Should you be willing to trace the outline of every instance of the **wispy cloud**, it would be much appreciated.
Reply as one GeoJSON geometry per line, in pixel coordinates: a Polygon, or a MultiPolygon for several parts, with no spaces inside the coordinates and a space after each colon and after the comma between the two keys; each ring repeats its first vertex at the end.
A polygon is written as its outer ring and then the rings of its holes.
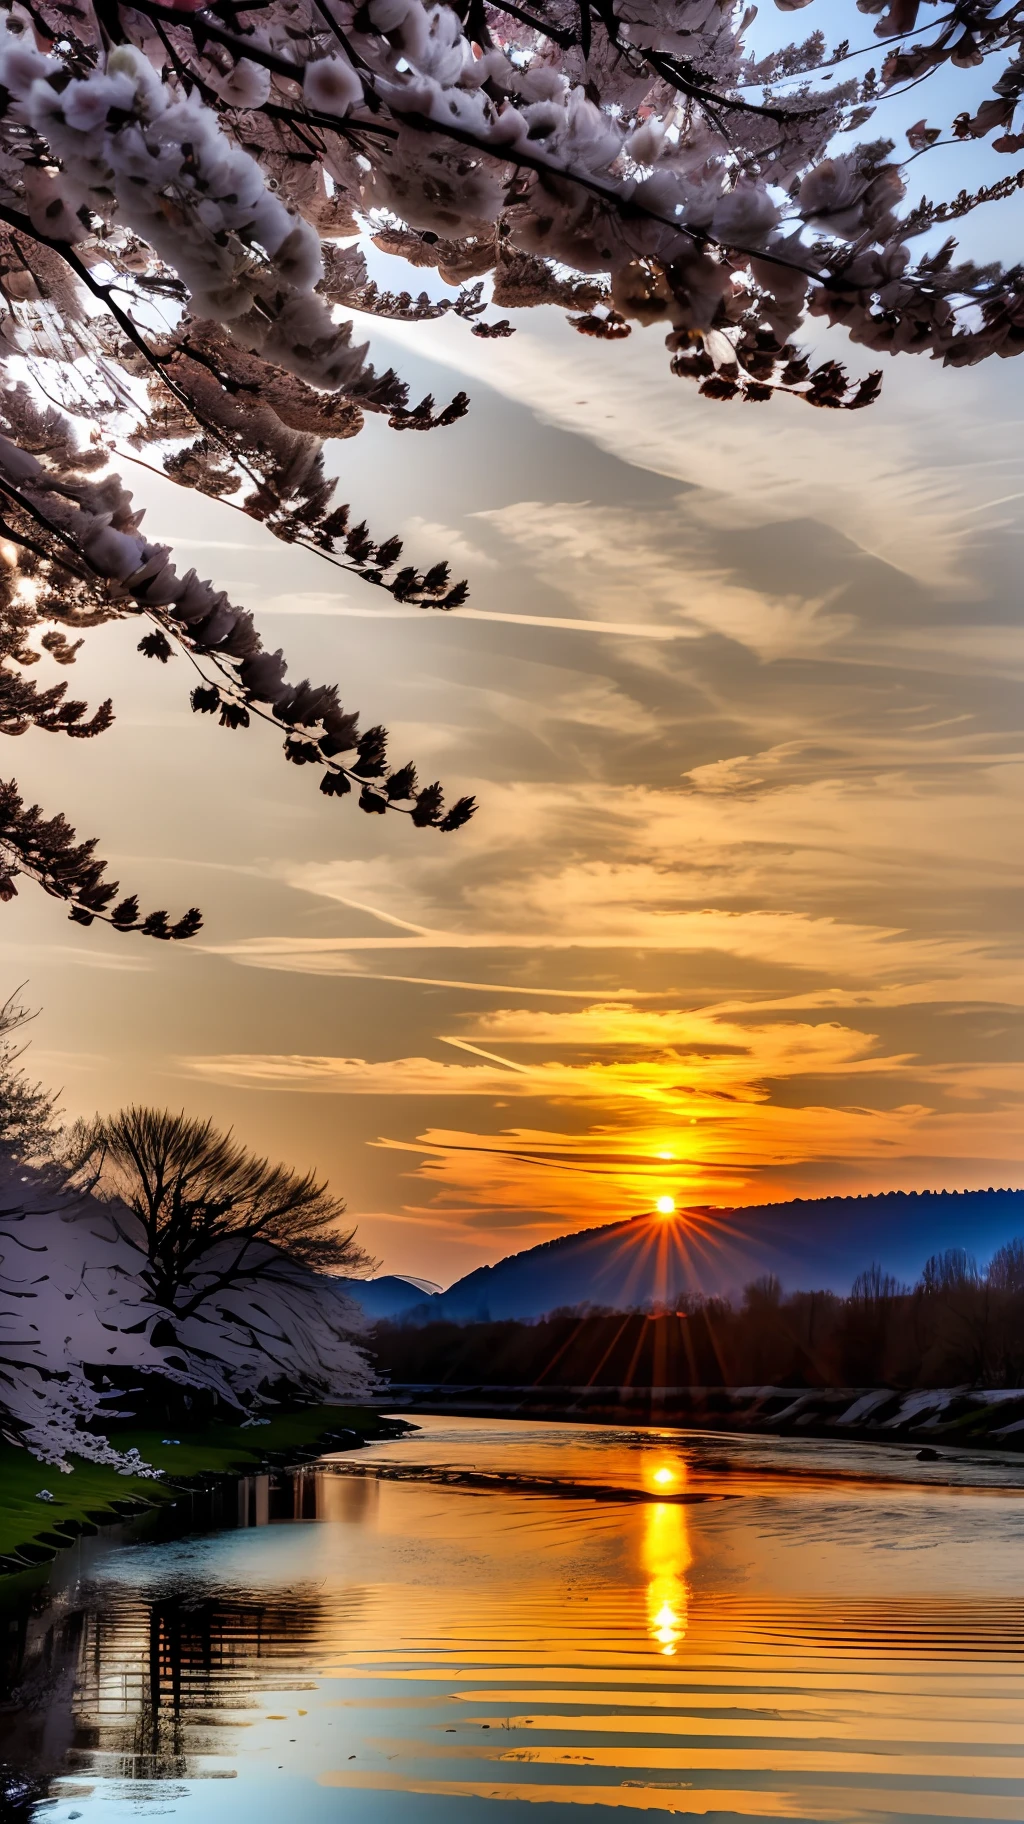
{"type": "Polygon", "coordinates": [[[477,515],[513,544],[539,577],[587,610],[599,607],[611,631],[629,625],[630,612],[642,599],[646,615],[656,609],[693,637],[708,633],[733,640],[766,659],[828,647],[842,638],[855,624],[850,615],[829,611],[829,593],[808,598],[740,585],[722,562],[714,563],[710,549],[721,541],[709,541],[690,509],[690,496],[681,496],[674,508],[645,513],[588,503],[526,501],[477,515]]]}
{"type": "Polygon", "coordinates": [[[494,570],[497,566],[497,561],[474,544],[459,530],[435,521],[428,520],[419,515],[413,515],[404,522],[402,529],[404,537],[414,540],[417,550],[437,549],[443,552],[446,559],[453,564],[470,566],[476,570],[494,570]]]}
{"type": "Polygon", "coordinates": [[[144,955],[125,953],[118,939],[119,949],[103,950],[98,942],[92,947],[64,944],[48,945],[41,940],[37,942],[13,942],[0,944],[0,959],[13,963],[15,969],[35,966],[40,963],[63,962],[77,970],[83,967],[92,971],[136,974],[145,973],[152,968],[152,962],[144,955]]]}
{"type": "Polygon", "coordinates": [[[237,940],[232,944],[206,946],[207,952],[247,966],[316,974],[351,973],[346,958],[363,953],[474,951],[510,953],[537,951],[668,952],[678,956],[717,952],[734,960],[753,961],[786,969],[881,981],[922,974],[959,982],[981,960],[980,944],[914,937],[905,932],[784,911],[677,910],[656,900],[668,896],[668,884],[652,869],[612,869],[594,863],[578,870],[566,870],[532,886],[548,888],[536,904],[524,892],[520,908],[532,929],[517,929],[500,917],[503,891],[480,892],[498,916],[479,930],[428,929],[413,935],[310,938],[288,935],[237,940]],[[648,902],[639,906],[633,895],[641,886],[648,902]]]}
{"type": "MultiPolygon", "coordinates": [[[[569,989],[562,987],[520,983],[496,982],[392,973],[365,969],[354,962],[346,968],[343,956],[333,956],[330,973],[345,975],[354,980],[383,981],[415,986],[500,995],[508,997],[531,997],[593,1001],[592,989],[569,989]]],[[[604,998],[620,998],[629,1002],[643,997],[634,989],[604,989],[604,998]]]]}
{"type": "MultiPolygon", "coordinates": [[[[667,375],[661,336],[636,332],[626,342],[603,350],[598,378],[590,350],[557,324],[538,324],[521,312],[516,335],[502,345],[472,343],[452,321],[439,322],[423,337],[420,326],[388,325],[387,337],[405,346],[429,347],[435,359],[533,408],[544,421],[577,432],[627,462],[685,482],[701,491],[701,509],[709,522],[734,528],[781,519],[816,519],[842,532],[868,551],[941,588],[970,582],[966,561],[976,549],[964,505],[993,505],[990,468],[995,458],[1003,466],[1007,496],[1024,465],[1012,419],[1003,425],[991,395],[998,379],[977,370],[961,380],[955,449],[951,442],[948,403],[939,397],[930,374],[911,363],[887,363],[882,403],[861,415],[821,414],[782,401],[760,416],[702,400],[667,375]]],[[[828,352],[855,361],[858,352],[840,332],[826,339],[828,352]]]]}
{"type": "MultiPolygon", "coordinates": [[[[481,609],[474,605],[459,610],[459,621],[501,625],[554,633],[573,632],[656,642],[688,640],[697,637],[696,628],[630,620],[613,621],[578,615],[567,616],[481,609]]],[[[267,598],[260,609],[263,614],[357,619],[381,622],[396,621],[422,622],[422,610],[383,605],[370,607],[361,602],[349,602],[342,596],[311,591],[267,598]]]]}
{"type": "Polygon", "coordinates": [[[191,1058],[183,1062],[197,1074],[231,1080],[337,1092],[396,1095],[510,1095],[611,1105],[639,1100],[679,1114],[723,1117],[722,1103],[765,1099],[764,1080],[795,1076],[872,1075],[906,1070],[908,1056],[879,1055],[876,1037],[830,1021],[814,1024],[785,1021],[741,1024],[705,1014],[644,1012],[611,1003],[575,1013],[502,1012],[478,1018],[470,1029],[474,1037],[438,1034],[439,1039],[485,1062],[455,1065],[422,1057],[373,1062],[355,1058],[245,1054],[191,1058]],[[474,1040],[492,1035],[501,1044],[561,1051],[610,1051],[613,1058],[580,1062],[508,1058],[474,1040]]]}

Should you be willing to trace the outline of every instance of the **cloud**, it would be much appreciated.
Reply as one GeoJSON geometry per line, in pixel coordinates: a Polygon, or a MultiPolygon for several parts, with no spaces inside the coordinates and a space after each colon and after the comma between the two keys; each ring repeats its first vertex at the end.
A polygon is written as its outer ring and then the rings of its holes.
{"type": "Polygon", "coordinates": [[[851,615],[827,612],[827,595],[809,599],[738,585],[725,562],[713,560],[721,540],[710,540],[690,510],[691,496],[681,496],[673,510],[614,509],[604,504],[526,501],[476,515],[509,541],[540,578],[592,613],[595,608],[616,627],[626,624],[640,599],[647,615],[653,609],[680,622],[689,632],[720,635],[748,647],[763,660],[834,645],[855,625],[851,615]]]}
{"type": "MultiPolygon", "coordinates": [[[[628,620],[617,622],[577,615],[562,616],[482,609],[471,605],[458,610],[458,622],[476,622],[556,633],[567,632],[616,636],[625,639],[661,642],[697,638],[694,628],[628,620]]],[[[377,622],[404,621],[422,624],[424,610],[385,605],[371,607],[359,602],[353,603],[333,594],[310,591],[264,598],[260,606],[260,614],[363,619],[377,622]]]]}
{"type": "Polygon", "coordinates": [[[461,1035],[436,1035],[472,1060],[453,1064],[421,1055],[374,1061],[359,1058],[257,1054],[195,1056],[182,1061],[190,1074],[230,1086],[335,1095],[478,1099],[489,1111],[526,1100],[540,1109],[572,1111],[578,1132],[534,1126],[501,1131],[429,1128],[414,1141],[385,1136],[379,1146],[418,1156],[416,1175],[431,1185],[439,1208],[492,1214],[496,1205],[525,1221],[576,1222],[642,1209],[666,1189],[681,1200],[727,1203],[760,1197],[765,1176],[813,1162],[856,1161],[876,1166],[927,1151],[970,1160],[1015,1159],[1024,1075],[1016,1064],[950,1070],[882,1047],[874,1033],[831,1019],[765,1018],[763,1010],[655,1011],[610,1002],[560,1013],[534,1008],[477,1013],[461,1035]]]}
{"type": "MultiPolygon", "coordinates": [[[[467,539],[462,532],[440,523],[428,520],[419,515],[412,515],[404,523],[402,529],[405,538],[416,540],[417,550],[428,547],[442,551],[446,559],[453,564],[471,566],[476,569],[493,570],[497,568],[497,561],[467,539]]],[[[421,565],[426,561],[421,557],[421,565]]]]}
{"type": "Polygon", "coordinates": [[[845,974],[872,963],[877,972],[888,973],[929,960],[935,965],[950,964],[949,947],[909,941],[906,955],[896,956],[890,946],[899,931],[852,925],[793,912],[734,912],[710,908],[686,912],[655,904],[635,905],[630,890],[640,884],[651,897],[669,898],[673,886],[657,870],[595,863],[559,871],[529,884],[536,896],[523,910],[533,915],[535,929],[523,931],[501,921],[505,888],[482,889],[479,896],[498,917],[482,931],[429,929],[418,935],[309,938],[298,936],[262,937],[206,946],[206,951],[250,966],[291,969],[307,973],[332,973],[334,959],[360,952],[483,950],[489,951],[652,950],[676,953],[718,951],[726,955],[809,970],[826,966],[845,974]],[[565,913],[580,912],[579,927],[555,919],[560,894],[565,913]]]}
{"type": "Polygon", "coordinates": [[[478,1129],[429,1127],[413,1140],[384,1139],[379,1145],[415,1157],[414,1177],[431,1190],[427,1208],[431,1214],[460,1214],[466,1226],[487,1230],[522,1225],[547,1236],[650,1210],[657,1196],[670,1193],[677,1203],[725,1207],[783,1199],[793,1194],[795,1171],[803,1194],[822,1194],[846,1181],[863,1188],[957,1184],[965,1188],[990,1183],[994,1164],[1009,1181],[1020,1172],[1020,1147],[1013,1123],[1019,1120],[1022,1099],[1019,1083],[1012,1094],[1003,1092],[997,1105],[955,1112],[914,1101],[883,1109],[857,1105],[746,1106],[729,1123],[705,1121],[683,1131],[676,1125],[618,1126],[611,1135],[606,1123],[571,1133],[556,1127],[508,1129],[497,1135],[478,1129]],[[674,1158],[660,1157],[674,1145],[674,1158]]]}
{"type": "Polygon", "coordinates": [[[479,1016],[467,1029],[472,1036],[438,1034],[439,1040],[483,1062],[451,1064],[422,1056],[372,1062],[358,1058],[251,1053],[195,1056],[181,1061],[192,1074],[232,1084],[333,1093],[382,1095],[520,1097],[621,1110],[638,1101],[664,1118],[731,1120],[743,1103],[767,1101],[766,1081],[795,1076],[850,1077],[904,1071],[908,1057],[880,1055],[875,1037],[832,1021],[743,1023],[704,1013],[650,1012],[612,1003],[567,1013],[509,1010],[479,1016]],[[507,1057],[474,1041],[483,1038],[499,1045],[584,1055],[566,1060],[548,1055],[531,1061],[507,1057]],[[586,1054],[612,1052],[608,1059],[586,1054]]]}
{"type": "MultiPolygon", "coordinates": [[[[935,872],[954,877],[972,851],[971,835],[941,851],[943,813],[947,838],[956,834],[949,800],[925,801],[901,848],[896,814],[883,851],[873,858],[852,844],[845,850],[832,816],[813,832],[807,800],[746,832],[748,803],[728,801],[738,825],[725,842],[721,826],[703,847],[703,828],[721,802],[710,795],[685,818],[652,804],[647,831],[648,847],[659,852],[657,860],[557,860],[544,853],[525,859],[520,874],[490,873],[466,881],[448,914],[432,900],[428,879],[418,894],[408,880],[393,899],[417,914],[415,922],[381,908],[382,929],[319,937],[287,933],[206,946],[206,951],[246,966],[315,974],[349,973],[360,956],[479,951],[513,955],[602,952],[661,953],[677,958],[716,955],[734,967],[758,966],[763,989],[777,992],[789,975],[815,976],[823,990],[931,983],[942,996],[1018,1001],[1024,989],[1018,943],[1008,955],[1002,933],[928,931],[791,909],[792,900],[835,897],[838,886],[888,875],[891,885],[915,879],[928,857],[930,826],[934,818],[935,872]],[[768,877],[776,904],[741,910],[722,902],[765,894],[768,877]],[[675,866],[661,856],[699,857],[675,866]]],[[[289,873],[293,885],[345,907],[358,903],[345,887],[367,870],[330,863],[306,865],[289,873]]],[[[374,897],[387,897],[389,866],[384,863],[374,897]]],[[[826,793],[818,816],[832,809],[826,793]]],[[[374,916],[368,900],[359,908],[374,916]]]]}
{"type": "Polygon", "coordinates": [[[116,947],[108,951],[100,948],[98,943],[88,946],[12,940],[0,944],[0,959],[12,961],[17,969],[31,961],[40,964],[52,961],[66,961],[71,968],[126,973],[148,973],[152,967],[151,961],[144,955],[123,953],[123,939],[115,939],[116,947]]]}
{"type": "MultiPolygon", "coordinates": [[[[400,974],[364,969],[342,955],[334,955],[330,972],[368,981],[385,981],[408,985],[518,997],[561,998],[575,1000],[593,1000],[592,989],[569,989],[562,987],[520,983],[488,982],[458,978],[400,974]]],[[[634,989],[603,989],[604,998],[616,997],[631,1001],[640,998],[634,989]]]]}
{"type": "Polygon", "coordinates": [[[411,1057],[377,1063],[354,1058],[247,1053],[188,1057],[178,1061],[191,1075],[235,1087],[386,1096],[491,1095],[506,1091],[513,1072],[491,1067],[445,1065],[428,1058],[411,1057]]]}
{"type": "MultiPolygon", "coordinates": [[[[996,377],[977,370],[955,375],[956,390],[938,385],[933,368],[907,360],[887,363],[881,403],[859,414],[813,412],[794,402],[779,399],[762,412],[703,400],[688,386],[671,379],[661,336],[636,331],[623,343],[595,348],[556,323],[516,312],[517,334],[502,345],[476,343],[449,320],[426,326],[388,325],[386,338],[430,357],[532,409],[543,421],[580,434],[625,461],[700,489],[700,510],[708,524],[735,529],[773,521],[815,519],[845,534],[864,550],[941,589],[978,587],[977,566],[986,533],[983,511],[1015,492],[1024,464],[1014,424],[993,408],[996,377]]],[[[823,337],[821,352],[856,362],[859,353],[840,332],[823,337]]]]}

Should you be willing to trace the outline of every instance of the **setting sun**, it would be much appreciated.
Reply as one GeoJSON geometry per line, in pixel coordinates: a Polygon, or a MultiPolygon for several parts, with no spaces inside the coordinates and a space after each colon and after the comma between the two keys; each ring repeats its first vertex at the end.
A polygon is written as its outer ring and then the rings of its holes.
{"type": "Polygon", "coordinates": [[[662,1486],[666,1486],[675,1480],[675,1472],[671,1469],[666,1467],[662,1467],[654,1472],[653,1478],[654,1482],[662,1486]]]}
{"type": "Polygon", "coordinates": [[[666,1195],[658,1198],[655,1206],[658,1213],[663,1216],[667,1216],[672,1215],[675,1211],[676,1206],[673,1198],[666,1195]]]}

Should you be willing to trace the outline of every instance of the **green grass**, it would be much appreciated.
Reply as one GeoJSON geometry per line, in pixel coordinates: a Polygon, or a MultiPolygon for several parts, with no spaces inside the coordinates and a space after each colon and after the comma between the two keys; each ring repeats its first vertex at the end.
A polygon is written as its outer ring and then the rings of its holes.
{"type": "Polygon", "coordinates": [[[76,1458],[70,1475],[40,1463],[24,1449],[0,1443],[0,1558],[8,1561],[0,1570],[18,1568],[9,1561],[16,1554],[25,1562],[44,1559],[72,1538],[125,1514],[175,1499],[188,1480],[258,1470],[268,1457],[301,1458],[328,1444],[327,1434],[347,1428],[364,1440],[389,1435],[391,1427],[375,1412],[361,1408],[324,1406],[281,1413],[264,1425],[246,1428],[216,1423],[191,1432],[179,1429],[146,1431],[133,1426],[111,1429],[109,1435],[120,1450],[136,1446],[146,1463],[165,1472],[158,1481],[126,1475],[76,1458]],[[55,1497],[50,1503],[36,1498],[44,1488],[55,1497]],[[169,1434],[181,1440],[178,1445],[163,1444],[169,1434]]]}

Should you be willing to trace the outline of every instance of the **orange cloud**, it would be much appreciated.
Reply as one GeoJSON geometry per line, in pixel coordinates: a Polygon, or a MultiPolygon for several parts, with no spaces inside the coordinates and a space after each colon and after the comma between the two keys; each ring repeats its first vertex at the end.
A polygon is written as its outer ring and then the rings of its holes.
{"type": "Polygon", "coordinates": [[[660,1195],[684,1205],[745,1203],[763,1198],[766,1182],[783,1188],[795,1168],[855,1161],[887,1178],[901,1159],[933,1158],[983,1162],[1015,1159],[1024,1077],[1018,1065],[942,1066],[881,1048],[874,1034],[830,1018],[766,1017],[735,1002],[717,1009],[653,1011],[616,1001],[560,1011],[531,1007],[482,1012],[466,1024],[465,1036],[438,1037],[466,1057],[465,1063],[412,1056],[380,1061],[326,1056],[224,1055],[187,1060],[194,1074],[226,1084],[332,1094],[477,1099],[490,1121],[471,1128],[430,1125],[414,1139],[383,1137],[377,1146],[417,1157],[412,1175],[431,1187],[429,1215],[469,1225],[524,1226],[545,1234],[650,1209],[660,1195]],[[562,1116],[550,1125],[530,1120],[494,1131],[493,1110],[524,1102],[562,1116]]]}

